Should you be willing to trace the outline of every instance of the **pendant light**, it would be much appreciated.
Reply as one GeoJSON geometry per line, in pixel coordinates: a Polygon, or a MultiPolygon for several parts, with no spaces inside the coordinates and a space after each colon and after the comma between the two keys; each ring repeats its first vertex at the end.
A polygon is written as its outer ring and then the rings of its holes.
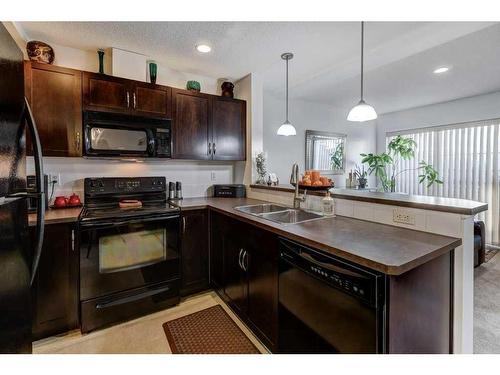
{"type": "Polygon", "coordinates": [[[377,118],[377,114],[374,108],[370,105],[365,102],[363,98],[364,84],[364,23],[365,22],[361,22],[361,97],[359,103],[350,110],[346,120],[350,121],[359,122],[363,122],[376,119],[377,118]]]}
{"type": "Polygon", "coordinates": [[[296,130],[294,126],[289,122],[288,117],[288,66],[289,60],[293,59],[293,54],[288,52],[289,53],[283,53],[281,56],[282,59],[286,61],[286,108],[285,113],[286,111],[286,117],[285,122],[281,125],[277,131],[277,135],[284,136],[295,136],[296,134],[296,130]]]}

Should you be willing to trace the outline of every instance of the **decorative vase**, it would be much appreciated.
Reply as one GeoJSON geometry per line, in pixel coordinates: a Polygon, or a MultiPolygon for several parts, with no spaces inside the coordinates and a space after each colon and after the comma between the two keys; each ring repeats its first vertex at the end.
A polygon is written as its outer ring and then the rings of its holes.
{"type": "Polygon", "coordinates": [[[201,86],[199,82],[190,80],[189,82],[188,80],[186,86],[187,90],[188,90],[196,92],[200,92],[201,90],[201,86]]]}
{"type": "Polygon", "coordinates": [[[154,62],[150,62],[149,65],[149,69],[150,81],[152,84],[156,84],[157,74],[157,64],[154,62]]]}
{"type": "Polygon", "coordinates": [[[366,188],[367,183],[367,179],[365,178],[359,178],[358,181],[358,185],[360,189],[362,189],[366,188]]]}
{"type": "Polygon", "coordinates": [[[233,88],[234,90],[234,85],[232,82],[226,81],[224,82],[223,82],[221,86],[222,92],[222,96],[225,97],[232,98],[234,97],[233,88]]]}
{"type": "Polygon", "coordinates": [[[49,45],[43,42],[34,40],[28,42],[26,46],[27,53],[30,60],[40,63],[48,64],[52,64],[55,58],[55,54],[53,48],[49,45]]]}
{"type": "Polygon", "coordinates": [[[104,50],[101,50],[101,49],[97,51],[98,55],[99,63],[99,72],[100,74],[104,74],[104,54],[105,54],[104,50]]]}

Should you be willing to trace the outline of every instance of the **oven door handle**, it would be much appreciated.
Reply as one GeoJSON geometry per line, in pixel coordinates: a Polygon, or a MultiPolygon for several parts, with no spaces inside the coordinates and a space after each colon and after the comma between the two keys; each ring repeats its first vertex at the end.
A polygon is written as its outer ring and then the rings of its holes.
{"type": "Polygon", "coordinates": [[[160,216],[141,218],[126,220],[114,221],[116,220],[93,222],[84,222],[79,224],[83,228],[94,228],[114,226],[121,226],[131,224],[139,224],[147,222],[151,222],[168,220],[173,219],[179,219],[181,215],[171,215],[167,216],[160,216]]]}

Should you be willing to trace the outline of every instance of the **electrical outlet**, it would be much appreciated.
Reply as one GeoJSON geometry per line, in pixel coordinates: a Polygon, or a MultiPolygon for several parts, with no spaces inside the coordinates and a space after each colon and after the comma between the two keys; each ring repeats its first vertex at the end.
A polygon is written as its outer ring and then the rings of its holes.
{"type": "Polygon", "coordinates": [[[415,225],[415,216],[407,211],[401,210],[393,210],[393,222],[401,223],[411,225],[415,225]]]}
{"type": "Polygon", "coordinates": [[[59,186],[60,182],[60,174],[56,173],[54,174],[49,174],[48,179],[49,177],[49,183],[52,184],[59,186]]]}
{"type": "Polygon", "coordinates": [[[211,181],[216,181],[216,173],[215,172],[211,172],[211,181]]]}

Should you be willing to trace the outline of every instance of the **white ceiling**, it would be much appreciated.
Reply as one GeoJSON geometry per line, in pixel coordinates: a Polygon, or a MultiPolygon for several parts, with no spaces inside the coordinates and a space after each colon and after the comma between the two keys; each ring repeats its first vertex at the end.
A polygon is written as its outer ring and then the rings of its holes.
{"type": "MultiPolygon", "coordinates": [[[[181,71],[215,77],[228,77],[236,80],[252,72],[262,73],[266,90],[276,95],[282,95],[284,82],[284,63],[280,58],[281,52],[290,51],[296,55],[290,63],[290,77],[291,97],[324,103],[340,108],[351,105],[358,100],[359,80],[360,26],[357,22],[85,22],[18,22],[18,26],[28,39],[36,39],[87,50],[114,47],[141,53],[181,71]],[[208,54],[199,54],[194,47],[200,43],[210,44],[213,50],[208,54]]],[[[365,25],[365,45],[366,99],[382,113],[499,90],[500,84],[500,24],[481,22],[370,22],[365,25]],[[433,75],[431,70],[440,65],[452,65],[454,69],[442,76],[433,75]]]]}

